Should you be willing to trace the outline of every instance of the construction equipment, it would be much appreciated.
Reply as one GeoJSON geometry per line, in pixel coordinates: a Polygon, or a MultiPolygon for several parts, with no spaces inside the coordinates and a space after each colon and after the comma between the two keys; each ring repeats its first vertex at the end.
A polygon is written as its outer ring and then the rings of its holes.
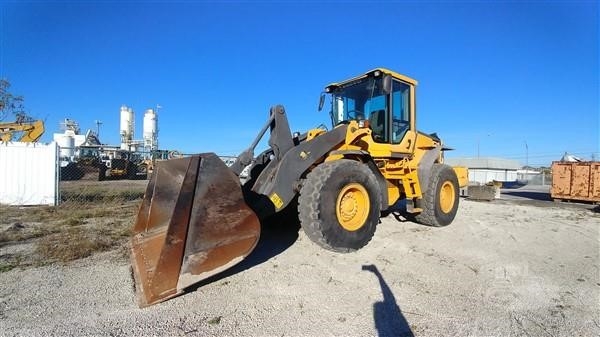
{"type": "Polygon", "coordinates": [[[82,145],[77,148],[77,155],[74,161],[70,161],[67,165],[61,166],[60,177],[61,181],[72,180],[103,180],[105,174],[101,175],[101,172],[106,170],[103,162],[109,158],[104,155],[100,145],[82,145]]]}
{"type": "Polygon", "coordinates": [[[132,152],[124,150],[108,150],[99,145],[83,145],[78,147],[79,156],[76,160],[61,168],[61,180],[96,180],[101,181],[105,180],[128,179],[132,180],[137,179],[147,179],[148,171],[148,164],[136,154],[132,152]]]}
{"type": "Polygon", "coordinates": [[[238,263],[252,251],[260,237],[260,221],[291,206],[297,206],[301,226],[308,237],[318,245],[335,252],[352,252],[364,246],[372,239],[382,212],[390,210],[399,200],[406,200],[407,217],[426,225],[445,226],[453,222],[459,204],[459,187],[466,186],[468,177],[466,168],[443,165],[443,151],[447,149],[437,135],[418,132],[416,128],[416,81],[390,70],[379,68],[345,81],[328,85],[319,102],[319,111],[323,107],[326,97],[330,97],[332,129],[321,126],[302,134],[291,134],[284,107],[279,105],[272,107],[267,121],[254,141],[229,168],[213,152],[159,162],[155,173],[150,180],[134,226],[131,252],[134,278],[140,306],[147,306],[178,295],[190,286],[238,263]],[[267,130],[270,130],[269,148],[255,157],[254,150],[267,130]],[[249,167],[248,181],[240,185],[239,174],[249,167]]]}
{"type": "Polygon", "coordinates": [[[15,122],[0,122],[0,141],[5,142],[13,141],[26,142],[37,142],[43,134],[45,130],[43,121],[26,118],[20,118],[15,122]],[[20,135],[17,139],[17,135],[20,135]]]}
{"type": "Polygon", "coordinates": [[[100,166],[99,180],[112,179],[128,179],[132,180],[137,179],[146,179],[148,172],[148,165],[139,156],[132,152],[124,150],[115,151],[113,158],[106,156],[100,158],[102,158],[100,166]]]}
{"type": "Polygon", "coordinates": [[[151,158],[143,159],[139,165],[145,165],[146,176],[148,177],[152,175],[154,171],[155,166],[157,162],[166,160],[170,159],[179,158],[183,156],[179,151],[175,150],[168,151],[166,150],[153,150],[150,157],[151,158]]]}

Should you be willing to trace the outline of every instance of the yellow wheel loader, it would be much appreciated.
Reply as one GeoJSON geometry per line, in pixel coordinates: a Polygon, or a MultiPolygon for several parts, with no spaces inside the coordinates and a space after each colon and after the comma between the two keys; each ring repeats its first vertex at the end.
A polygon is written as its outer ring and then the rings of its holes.
{"type": "Polygon", "coordinates": [[[118,150],[114,153],[114,157],[106,160],[101,160],[98,164],[99,169],[98,180],[117,179],[127,179],[131,180],[142,179],[147,179],[148,171],[148,165],[137,154],[130,151],[122,150],[118,150]]]}
{"type": "Polygon", "coordinates": [[[301,226],[308,237],[321,247],[338,252],[351,252],[365,246],[373,236],[382,213],[388,210],[400,200],[406,200],[408,216],[418,222],[432,226],[445,226],[453,222],[459,204],[459,188],[467,184],[467,168],[453,168],[443,163],[443,153],[446,149],[437,135],[418,132],[416,128],[416,81],[390,70],[378,68],[354,78],[327,86],[319,101],[319,111],[324,105],[326,97],[330,97],[332,130],[320,126],[303,134],[291,133],[283,105],[271,107],[268,120],[248,149],[241,154],[233,165],[228,168],[213,152],[159,162],[147,188],[133,231],[131,254],[136,289],[140,306],[147,306],[178,295],[190,286],[235,265],[251,253],[258,241],[261,227],[260,221],[283,210],[295,201],[301,226]],[[268,129],[270,131],[269,148],[255,157],[254,150],[268,129]],[[239,174],[248,167],[250,173],[245,183],[241,186],[239,174]]]}
{"type": "Polygon", "coordinates": [[[5,142],[9,142],[16,138],[16,141],[23,142],[37,142],[43,134],[45,130],[43,121],[39,120],[35,120],[21,117],[22,120],[18,120],[15,122],[0,122],[0,141],[5,142]]]}

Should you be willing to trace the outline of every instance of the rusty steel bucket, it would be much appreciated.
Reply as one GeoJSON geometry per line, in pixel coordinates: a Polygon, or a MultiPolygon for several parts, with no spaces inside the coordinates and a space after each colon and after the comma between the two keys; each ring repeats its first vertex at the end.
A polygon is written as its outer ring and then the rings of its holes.
{"type": "Polygon", "coordinates": [[[133,229],[133,236],[131,240],[131,257],[137,296],[140,307],[148,306],[181,294],[187,287],[227,269],[241,261],[253,250],[258,241],[260,233],[260,224],[256,215],[245,202],[238,178],[214,152],[159,162],[149,183],[133,229]]]}

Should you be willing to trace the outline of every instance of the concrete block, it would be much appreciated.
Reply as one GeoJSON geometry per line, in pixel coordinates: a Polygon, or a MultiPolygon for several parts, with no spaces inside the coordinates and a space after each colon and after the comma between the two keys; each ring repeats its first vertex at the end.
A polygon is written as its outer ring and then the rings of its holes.
{"type": "Polygon", "coordinates": [[[495,199],[497,194],[499,194],[499,190],[494,186],[480,185],[482,186],[468,186],[468,195],[469,199],[476,200],[480,200],[491,201],[495,199]]]}

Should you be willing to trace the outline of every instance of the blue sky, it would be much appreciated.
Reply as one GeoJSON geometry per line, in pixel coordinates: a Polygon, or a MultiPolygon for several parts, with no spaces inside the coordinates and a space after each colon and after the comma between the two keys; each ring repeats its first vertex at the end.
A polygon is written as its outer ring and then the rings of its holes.
{"type": "Polygon", "coordinates": [[[325,111],[317,112],[318,97],[325,85],[380,66],[389,68],[419,80],[417,128],[425,132],[437,132],[453,150],[447,157],[492,156],[509,158],[533,165],[548,165],[568,151],[587,159],[600,158],[599,75],[599,6],[597,1],[325,1],[47,1],[5,1],[0,4],[0,76],[12,82],[11,92],[24,96],[28,113],[45,120],[47,130],[41,141],[50,141],[64,118],[76,119],[82,128],[96,129],[95,120],[101,120],[101,141],[113,144],[119,143],[119,109],[123,103],[135,109],[136,138],[141,138],[143,111],[159,104],[159,142],[162,149],[175,149],[186,153],[215,152],[221,155],[236,155],[249,145],[265,121],[271,104],[285,105],[293,131],[303,131],[329,121],[325,111]]]}

